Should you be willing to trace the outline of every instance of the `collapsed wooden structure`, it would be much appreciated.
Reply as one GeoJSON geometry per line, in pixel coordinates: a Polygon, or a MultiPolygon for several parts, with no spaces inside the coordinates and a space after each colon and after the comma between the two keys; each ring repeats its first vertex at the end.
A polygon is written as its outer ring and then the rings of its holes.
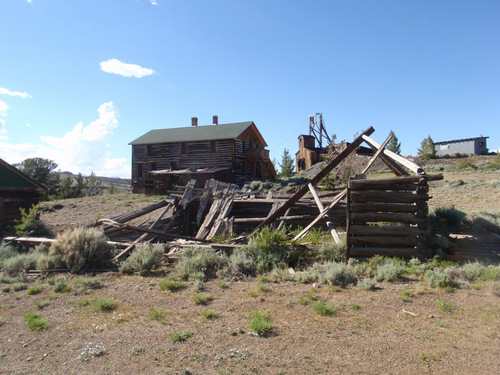
{"type": "Polygon", "coordinates": [[[180,190],[174,191],[170,190],[164,199],[138,211],[108,219],[101,219],[96,223],[110,239],[123,246],[115,261],[125,256],[138,244],[144,242],[165,244],[168,255],[172,255],[181,246],[209,246],[224,249],[228,246],[233,247],[246,241],[264,227],[281,228],[284,224],[303,228],[293,239],[298,240],[304,237],[314,226],[325,225],[332,235],[332,241],[341,244],[341,237],[345,236],[347,256],[372,256],[377,254],[404,257],[427,257],[431,255],[428,245],[429,228],[428,223],[428,181],[443,179],[442,175],[428,175],[412,161],[386,149],[390,136],[381,146],[369,137],[374,131],[371,126],[344,149],[305,185],[297,187],[291,196],[275,196],[271,190],[265,197],[260,192],[215,180],[208,180],[203,187],[197,187],[194,178],[180,190]],[[360,173],[341,190],[326,193],[316,190],[322,179],[359,148],[363,141],[374,150],[373,155],[360,173]],[[367,180],[365,175],[377,158],[381,159],[396,176],[392,178],[367,180]],[[214,238],[224,233],[240,234],[232,240],[233,246],[214,243],[214,238]],[[337,227],[346,227],[346,233],[339,233],[337,227]]]}

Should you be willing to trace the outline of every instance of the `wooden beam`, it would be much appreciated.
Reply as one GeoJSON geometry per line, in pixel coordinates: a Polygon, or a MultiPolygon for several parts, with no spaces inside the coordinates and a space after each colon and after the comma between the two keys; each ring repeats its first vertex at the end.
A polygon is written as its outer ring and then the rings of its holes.
{"type": "MultiPolygon", "coordinates": [[[[415,173],[420,174],[424,172],[422,168],[415,163],[404,157],[384,148],[383,151],[384,155],[404,166],[415,173]]],[[[368,136],[363,134],[362,136],[363,140],[371,146],[379,149],[381,146],[375,141],[368,136]]]]}
{"type": "MultiPolygon", "coordinates": [[[[363,141],[362,135],[370,136],[375,131],[374,127],[370,127],[359,136],[340,153],[323,169],[314,177],[309,182],[310,184],[315,185],[319,182],[342,161],[359,147],[363,141]]],[[[301,189],[292,196],[288,201],[254,229],[249,235],[249,237],[255,234],[263,227],[280,217],[294,204],[309,191],[308,185],[304,185],[301,189]]]]}

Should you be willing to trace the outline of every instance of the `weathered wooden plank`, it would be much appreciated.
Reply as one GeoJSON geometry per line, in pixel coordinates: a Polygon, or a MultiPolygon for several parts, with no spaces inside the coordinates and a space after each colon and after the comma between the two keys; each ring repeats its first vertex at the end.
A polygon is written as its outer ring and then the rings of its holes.
{"type": "Polygon", "coordinates": [[[418,238],[414,236],[353,236],[349,236],[349,243],[353,246],[362,246],[383,247],[387,246],[392,247],[412,247],[416,246],[419,242],[418,238]]]}
{"type": "Polygon", "coordinates": [[[406,226],[381,226],[359,225],[351,225],[349,233],[351,235],[367,235],[376,236],[378,235],[387,236],[391,235],[396,236],[417,236],[425,233],[425,231],[420,229],[416,227],[406,226]]]}
{"type": "Polygon", "coordinates": [[[383,202],[375,203],[370,203],[350,202],[350,212],[382,212],[405,213],[417,213],[420,209],[416,204],[388,203],[383,202]]]}
{"type": "MultiPolygon", "coordinates": [[[[341,244],[341,240],[339,235],[334,225],[331,221],[327,213],[324,217],[327,221],[327,226],[336,244],[341,244]]],[[[311,193],[312,194],[320,212],[321,214],[325,209],[325,208],[318,195],[313,185],[312,184],[308,184],[309,189],[311,193]]]]}
{"type": "Polygon", "coordinates": [[[356,190],[368,190],[373,189],[384,188],[386,185],[391,187],[400,184],[414,183],[418,183],[422,180],[435,181],[444,179],[442,174],[432,174],[434,175],[416,176],[403,176],[391,178],[378,179],[366,180],[353,180],[349,181],[351,189],[356,190]]]}
{"type": "Polygon", "coordinates": [[[399,213],[359,213],[351,213],[349,218],[351,223],[381,222],[403,223],[416,225],[425,223],[427,219],[417,218],[415,215],[399,213]]]}
{"type": "Polygon", "coordinates": [[[375,202],[398,203],[414,203],[421,200],[428,200],[429,198],[427,194],[414,194],[410,192],[390,192],[390,193],[383,191],[351,191],[350,197],[352,202],[375,202]]]}
{"type": "MultiPolygon", "coordinates": [[[[386,156],[400,164],[417,174],[423,173],[423,169],[415,163],[406,158],[391,151],[385,148],[383,152],[385,156],[386,156]]],[[[363,140],[371,146],[378,148],[380,148],[380,146],[377,142],[372,139],[367,135],[363,134],[362,136],[363,140]]]]}

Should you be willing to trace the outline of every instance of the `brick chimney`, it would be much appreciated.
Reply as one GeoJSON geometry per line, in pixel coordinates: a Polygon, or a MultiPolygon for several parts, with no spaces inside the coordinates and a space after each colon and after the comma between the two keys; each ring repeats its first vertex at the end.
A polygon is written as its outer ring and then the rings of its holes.
{"type": "Polygon", "coordinates": [[[219,116],[215,115],[213,117],[213,125],[218,125],[218,117],[219,116]]]}
{"type": "Polygon", "coordinates": [[[198,125],[198,118],[196,117],[192,117],[191,120],[191,124],[193,127],[197,127],[198,125]]]}

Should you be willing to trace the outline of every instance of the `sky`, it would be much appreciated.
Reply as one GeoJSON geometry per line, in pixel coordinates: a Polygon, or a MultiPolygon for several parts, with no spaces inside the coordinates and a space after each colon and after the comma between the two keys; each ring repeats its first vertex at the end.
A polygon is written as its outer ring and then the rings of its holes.
{"type": "Polygon", "coordinates": [[[327,133],[347,142],[372,125],[375,130],[371,137],[381,144],[392,129],[401,143],[403,155],[415,155],[423,139],[430,135],[436,141],[488,136],[487,145],[490,150],[500,149],[500,1],[422,0],[417,1],[359,0],[64,0],[0,0],[0,157],[12,164],[34,156],[56,161],[60,171],[130,179],[132,141],[152,129],[191,126],[191,117],[198,117],[200,126],[212,124],[212,115],[218,115],[220,124],[253,120],[267,142],[273,159],[280,162],[285,148],[293,155],[298,151],[298,135],[309,133],[309,115],[322,112],[327,133]]]}

